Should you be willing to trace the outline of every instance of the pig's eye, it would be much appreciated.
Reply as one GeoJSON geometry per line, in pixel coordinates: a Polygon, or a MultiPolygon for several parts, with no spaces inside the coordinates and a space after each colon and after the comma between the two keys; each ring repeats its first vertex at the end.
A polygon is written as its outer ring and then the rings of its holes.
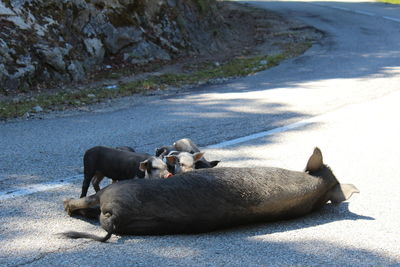
{"type": "Polygon", "coordinates": [[[157,168],[151,168],[148,170],[149,174],[157,172],[159,169],[157,168]]]}

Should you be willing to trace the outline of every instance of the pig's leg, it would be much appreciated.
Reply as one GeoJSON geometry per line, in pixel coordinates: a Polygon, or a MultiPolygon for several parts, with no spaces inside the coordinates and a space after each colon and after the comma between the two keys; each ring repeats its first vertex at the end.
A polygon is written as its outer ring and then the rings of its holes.
{"type": "Polygon", "coordinates": [[[99,198],[96,194],[87,197],[76,199],[70,199],[64,200],[64,208],[66,212],[70,215],[72,214],[74,210],[81,209],[83,209],[93,207],[100,204],[99,199],[99,198]]]}
{"type": "Polygon", "coordinates": [[[100,190],[100,186],[99,185],[101,181],[102,181],[104,177],[101,173],[97,172],[93,178],[92,180],[92,184],[96,193],[97,192],[100,190]]]}

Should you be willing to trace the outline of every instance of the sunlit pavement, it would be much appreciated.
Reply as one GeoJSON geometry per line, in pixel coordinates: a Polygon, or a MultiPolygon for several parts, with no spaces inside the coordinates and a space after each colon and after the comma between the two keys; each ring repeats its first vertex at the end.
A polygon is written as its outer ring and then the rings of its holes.
{"type": "MultiPolygon", "coordinates": [[[[23,166],[30,183],[35,182],[28,174],[39,166],[49,169],[38,181],[63,178],[61,169],[81,164],[76,152],[92,143],[115,138],[127,142],[134,131],[116,118],[130,116],[140,111],[136,121],[149,123],[160,114],[168,114],[168,124],[177,120],[166,129],[163,121],[155,121],[150,126],[143,123],[135,126],[141,130],[146,126],[156,131],[153,137],[149,130],[140,141],[149,146],[155,137],[165,142],[174,138],[179,125],[184,122],[183,132],[196,125],[192,139],[214,144],[246,135],[251,120],[263,119],[260,126],[253,126],[267,131],[263,137],[219,149],[205,148],[207,160],[222,160],[221,166],[273,166],[302,171],[315,145],[320,147],[325,161],[333,170],[340,182],[355,184],[361,192],[338,206],[327,205],[321,211],[295,220],[255,225],[207,234],[145,237],[132,236],[126,237],[113,236],[107,245],[92,241],[60,239],[56,234],[68,230],[86,231],[101,235],[105,232],[95,223],[68,217],[63,210],[62,199],[79,195],[80,181],[61,187],[0,201],[0,229],[2,245],[0,249],[0,265],[9,266],[25,265],[32,266],[224,266],[400,266],[400,247],[398,241],[400,234],[399,188],[400,129],[398,118],[400,113],[399,52],[396,31],[385,39],[384,29],[378,33],[376,21],[398,30],[396,22],[374,18],[368,25],[368,16],[320,6],[311,9],[309,4],[283,2],[284,6],[310,22],[319,21],[310,12],[321,16],[321,27],[331,32],[326,43],[317,44],[303,56],[260,74],[228,84],[225,89],[212,90],[165,100],[172,110],[141,107],[110,114],[71,117],[64,120],[3,124],[1,130],[10,134],[11,138],[4,141],[2,159],[9,162],[16,175],[1,182],[2,187],[13,178],[22,180],[18,172],[23,166]],[[358,29],[333,29],[331,18],[336,16],[350,20],[355,18],[357,22],[351,25],[358,29]],[[104,133],[97,127],[98,135],[81,126],[96,124],[109,121],[113,131],[104,133]],[[353,39],[361,38],[363,51],[357,51],[357,44],[350,46],[354,40],[340,39],[344,36],[350,38],[353,32],[363,33],[353,39]],[[268,134],[271,127],[262,128],[262,123],[288,128],[273,134],[268,134]],[[232,124],[244,130],[233,133],[223,132],[236,129],[232,124]],[[41,133],[41,129],[48,134],[30,139],[32,135],[41,133]],[[34,153],[25,158],[19,151],[34,153]],[[17,138],[17,145],[6,147],[14,141],[11,137],[17,138]],[[62,129],[49,131],[56,124],[62,129]],[[281,114],[298,114],[288,118],[281,114]],[[296,122],[302,126],[290,128],[296,122]],[[50,135],[59,130],[61,135],[50,135]]],[[[317,4],[337,5],[337,2],[321,1],[317,4]]],[[[278,1],[267,6],[279,9],[278,1]]],[[[355,6],[365,11],[370,5],[355,6]]],[[[379,13],[388,6],[379,5],[379,13]]]]}

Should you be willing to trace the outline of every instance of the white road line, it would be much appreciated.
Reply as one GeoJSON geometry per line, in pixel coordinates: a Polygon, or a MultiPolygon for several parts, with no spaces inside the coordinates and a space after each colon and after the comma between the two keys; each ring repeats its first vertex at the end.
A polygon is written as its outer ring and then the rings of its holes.
{"type": "Polygon", "coordinates": [[[359,14],[374,17],[379,17],[388,20],[400,23],[400,18],[396,18],[388,16],[380,16],[374,13],[369,12],[361,10],[353,9],[337,6],[332,6],[324,4],[316,3],[310,3],[310,4],[322,7],[330,8],[344,11],[359,14]]]}
{"type": "Polygon", "coordinates": [[[0,201],[21,196],[23,196],[43,191],[54,189],[63,186],[72,184],[76,180],[82,180],[82,175],[76,175],[74,176],[62,179],[58,181],[49,182],[47,183],[35,184],[24,186],[14,190],[0,191],[0,201]]]}
{"type": "Polygon", "coordinates": [[[280,127],[254,134],[227,141],[221,142],[221,143],[208,146],[205,148],[217,149],[232,146],[241,143],[268,136],[283,132],[297,128],[303,127],[314,122],[315,122],[317,117],[312,117],[314,118],[304,120],[285,126],[280,127]]]}
{"type": "Polygon", "coordinates": [[[376,14],[364,11],[359,10],[355,10],[352,12],[359,14],[370,16],[376,16],[376,14]]]}
{"type": "Polygon", "coordinates": [[[385,19],[400,23],[400,19],[392,17],[387,16],[383,16],[384,19],[385,17],[385,19]]]}
{"type": "MultiPolygon", "coordinates": [[[[351,9],[343,7],[331,7],[333,8],[345,11],[351,11],[351,9]]],[[[314,4],[316,5],[324,7],[328,7],[326,5],[320,4],[314,4]]]]}
{"type": "MultiPolygon", "coordinates": [[[[52,182],[39,184],[28,185],[14,190],[0,191],[0,201],[8,199],[27,195],[39,192],[58,188],[67,185],[72,185],[75,181],[83,179],[82,175],[75,175],[75,176],[64,178],[59,181],[52,182]]],[[[326,116],[327,114],[317,116],[294,123],[288,125],[257,133],[231,140],[208,146],[205,148],[220,148],[232,146],[241,143],[263,137],[268,136],[275,134],[280,133],[294,129],[303,127],[310,124],[321,120],[322,116],[326,116]]]]}

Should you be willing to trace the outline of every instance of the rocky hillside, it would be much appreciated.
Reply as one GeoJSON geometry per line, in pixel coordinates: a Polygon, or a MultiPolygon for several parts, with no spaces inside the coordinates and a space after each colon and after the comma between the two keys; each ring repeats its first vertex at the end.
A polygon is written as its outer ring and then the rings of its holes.
{"type": "Polygon", "coordinates": [[[92,72],[111,67],[115,64],[129,64],[137,66],[155,62],[166,62],[185,55],[210,52],[219,49],[232,32],[218,13],[218,3],[214,0],[61,0],[0,0],[0,94],[5,95],[21,91],[36,90],[46,87],[83,80],[92,72]]]}

